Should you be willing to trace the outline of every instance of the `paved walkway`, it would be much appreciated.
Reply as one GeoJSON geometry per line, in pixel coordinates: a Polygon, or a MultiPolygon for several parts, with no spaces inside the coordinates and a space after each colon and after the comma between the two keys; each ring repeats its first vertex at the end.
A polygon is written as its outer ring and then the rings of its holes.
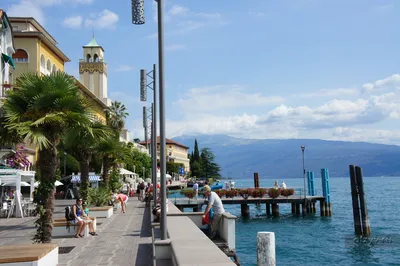
{"type": "MultiPolygon", "coordinates": [[[[151,236],[148,209],[144,207],[144,203],[138,201],[136,197],[128,199],[127,212],[119,215],[119,211],[114,211],[114,215],[107,219],[97,218],[97,232],[100,236],[90,236],[86,238],[53,238],[53,243],[57,243],[61,247],[75,247],[72,251],[66,254],[59,254],[59,265],[77,266],[82,265],[90,266],[93,265],[103,265],[124,266],[128,265],[147,266],[152,264],[151,259],[152,255],[151,236]]],[[[34,222],[35,218],[30,217],[21,219],[14,218],[10,219],[0,219],[0,245],[11,244],[31,243],[31,240],[35,232],[34,222]]],[[[57,200],[56,204],[54,217],[64,217],[64,208],[73,204],[75,201],[67,200],[57,200]]]]}

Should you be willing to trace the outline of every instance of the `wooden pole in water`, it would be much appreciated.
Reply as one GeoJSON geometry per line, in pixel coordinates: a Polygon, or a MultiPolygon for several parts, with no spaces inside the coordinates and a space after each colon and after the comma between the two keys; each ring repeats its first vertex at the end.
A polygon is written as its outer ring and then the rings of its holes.
{"type": "Polygon", "coordinates": [[[271,214],[271,204],[267,203],[266,204],[266,213],[269,217],[271,214]]]}
{"type": "Polygon", "coordinates": [[[273,203],[272,206],[272,216],[275,217],[279,217],[279,205],[277,203],[273,203]]]}
{"type": "Polygon", "coordinates": [[[250,213],[249,210],[249,206],[246,204],[241,204],[241,212],[242,216],[247,217],[248,217],[250,213]]]}
{"type": "Polygon", "coordinates": [[[359,203],[357,187],[356,173],[356,169],[354,165],[349,165],[350,175],[351,192],[352,198],[353,216],[354,224],[354,228],[356,235],[362,235],[361,221],[360,216],[359,203]]]}
{"type": "Polygon", "coordinates": [[[325,201],[326,200],[322,199],[320,201],[320,216],[325,216],[325,201]]]}
{"type": "Polygon", "coordinates": [[[295,214],[296,212],[296,205],[293,201],[291,204],[291,210],[292,214],[295,214]]]}
{"type": "Polygon", "coordinates": [[[276,266],[276,261],[275,240],[275,236],[274,232],[258,232],[257,235],[257,265],[260,266],[276,266]]]}
{"type": "Polygon", "coordinates": [[[259,188],[259,178],[258,173],[254,173],[254,188],[259,188]]]}
{"type": "Polygon", "coordinates": [[[363,182],[362,169],[358,166],[355,167],[356,175],[356,180],[358,188],[359,201],[360,205],[361,213],[361,217],[362,233],[364,236],[368,236],[371,234],[371,230],[369,220],[368,214],[367,205],[365,198],[364,190],[363,186],[363,182]]]}
{"type": "Polygon", "coordinates": [[[316,213],[316,202],[314,202],[316,201],[312,202],[312,212],[315,213],[316,213]]]}
{"type": "Polygon", "coordinates": [[[301,211],[300,204],[301,203],[296,202],[296,215],[298,215],[299,217],[300,213],[300,209],[301,211]]]}
{"type": "Polygon", "coordinates": [[[304,215],[302,216],[307,215],[307,199],[305,198],[302,204],[302,215],[304,215]]]}

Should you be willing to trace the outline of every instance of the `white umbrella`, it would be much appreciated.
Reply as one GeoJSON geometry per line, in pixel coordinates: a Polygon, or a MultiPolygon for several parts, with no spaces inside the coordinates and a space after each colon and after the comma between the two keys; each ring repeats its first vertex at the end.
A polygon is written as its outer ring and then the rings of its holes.
{"type": "MultiPolygon", "coordinates": [[[[170,174],[166,174],[166,178],[172,178],[170,174]]],[[[157,172],[157,178],[160,178],[161,174],[160,176],[160,172],[157,172]]]]}
{"type": "MultiPolygon", "coordinates": [[[[57,180],[58,181],[55,181],[54,185],[56,186],[60,186],[64,184],[62,183],[61,182],[57,180]]],[[[38,181],[34,183],[34,186],[37,187],[39,186],[40,182],[38,181]]]]}
{"type": "Polygon", "coordinates": [[[137,182],[140,183],[144,180],[141,178],[137,178],[137,182]]]}
{"type": "Polygon", "coordinates": [[[152,182],[151,178],[147,178],[146,177],[145,182],[149,183],[153,183],[152,182]]]}
{"type": "MultiPolygon", "coordinates": [[[[21,183],[20,181],[21,187],[29,187],[30,185],[30,184],[24,181],[22,181],[21,183]]],[[[10,182],[12,183],[6,183],[1,186],[16,186],[16,183],[14,182],[10,182]]]]}

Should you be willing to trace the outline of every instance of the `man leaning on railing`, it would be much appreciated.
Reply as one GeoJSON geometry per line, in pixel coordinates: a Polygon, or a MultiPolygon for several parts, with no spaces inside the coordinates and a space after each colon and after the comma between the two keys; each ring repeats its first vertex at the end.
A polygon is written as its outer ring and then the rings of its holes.
{"type": "Polygon", "coordinates": [[[211,191],[211,188],[207,185],[205,185],[203,189],[204,194],[207,198],[208,202],[208,204],[203,215],[204,219],[211,209],[212,208],[214,214],[212,220],[211,229],[211,233],[210,238],[213,239],[217,236],[222,216],[225,211],[222,202],[220,198],[216,193],[211,191]]]}

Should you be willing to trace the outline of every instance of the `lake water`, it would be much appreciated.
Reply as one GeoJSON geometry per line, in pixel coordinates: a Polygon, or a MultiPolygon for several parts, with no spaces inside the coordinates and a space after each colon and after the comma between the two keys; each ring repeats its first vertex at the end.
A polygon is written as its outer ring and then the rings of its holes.
{"type": "MultiPolygon", "coordinates": [[[[333,212],[332,217],[319,217],[319,204],[317,204],[317,214],[313,214],[306,217],[296,217],[291,214],[290,204],[280,204],[280,211],[281,216],[277,218],[266,217],[265,204],[258,208],[254,205],[250,205],[250,218],[241,218],[240,205],[226,205],[226,210],[238,217],[236,224],[236,242],[237,254],[242,265],[249,266],[257,264],[257,231],[268,231],[275,232],[277,265],[400,265],[400,242],[399,238],[400,220],[400,212],[399,201],[400,177],[381,177],[377,178],[363,177],[371,228],[374,237],[392,237],[392,243],[387,245],[370,247],[363,244],[345,242],[345,238],[354,234],[354,229],[349,177],[345,178],[330,178],[331,198],[333,212]]],[[[288,179],[284,180],[289,188],[294,187],[299,188],[303,187],[303,179],[288,179]]],[[[253,179],[236,180],[236,187],[253,187],[253,179]]],[[[275,180],[269,179],[260,179],[260,187],[271,187],[275,180]]],[[[316,177],[316,186],[318,195],[322,194],[321,179],[316,177]]]]}

